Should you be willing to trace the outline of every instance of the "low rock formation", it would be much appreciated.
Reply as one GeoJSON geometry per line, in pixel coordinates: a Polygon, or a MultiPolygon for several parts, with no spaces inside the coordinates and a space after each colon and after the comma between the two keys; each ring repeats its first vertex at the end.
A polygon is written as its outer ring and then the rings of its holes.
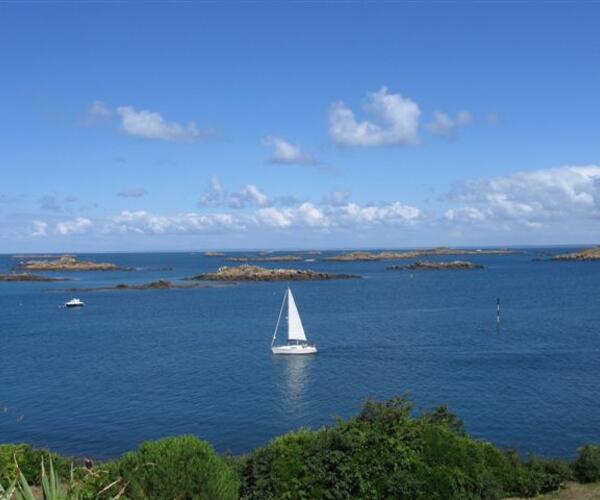
{"type": "Polygon", "coordinates": [[[362,251],[357,251],[325,258],[324,260],[345,262],[343,261],[374,261],[389,260],[412,259],[429,256],[460,255],[504,255],[517,253],[513,250],[503,249],[480,249],[476,250],[464,249],[456,249],[444,247],[438,248],[400,252],[394,251],[385,251],[377,253],[362,251]]]}
{"type": "Polygon", "coordinates": [[[301,257],[296,255],[278,255],[280,256],[260,257],[247,256],[241,257],[229,257],[223,260],[231,262],[279,262],[300,261],[305,260],[301,257]]]}
{"type": "Polygon", "coordinates": [[[437,270],[465,270],[484,269],[483,265],[465,261],[457,261],[444,262],[440,262],[418,261],[412,264],[403,266],[391,266],[386,269],[390,270],[426,271],[437,270]]]}
{"type": "Polygon", "coordinates": [[[211,251],[206,251],[208,252],[204,252],[204,256],[211,257],[220,257],[225,255],[225,254],[221,252],[211,251]]]}
{"type": "Polygon", "coordinates": [[[84,288],[71,288],[66,291],[74,292],[105,291],[112,290],[154,290],[177,289],[207,288],[221,286],[225,285],[187,284],[176,284],[164,279],[160,279],[160,280],[148,283],[140,284],[117,284],[116,286],[108,287],[84,288]]]}
{"type": "Polygon", "coordinates": [[[550,260],[557,261],[587,261],[600,260],[600,246],[585,249],[575,252],[563,254],[556,255],[551,257],[550,260]]]}
{"type": "Polygon", "coordinates": [[[196,280],[225,281],[292,281],[323,280],[342,279],[359,278],[359,276],[322,272],[318,272],[310,270],[284,269],[271,269],[248,265],[242,265],[235,267],[231,267],[225,266],[212,273],[205,273],[185,279],[196,280]]]}
{"type": "Polygon", "coordinates": [[[27,273],[13,273],[9,274],[0,274],[0,281],[5,282],[51,282],[66,281],[66,278],[60,278],[44,276],[27,273]]]}
{"type": "Polygon", "coordinates": [[[104,271],[127,270],[111,263],[102,263],[91,261],[78,261],[75,256],[65,255],[57,259],[49,260],[29,260],[23,263],[19,264],[18,268],[30,271],[104,271]]]}

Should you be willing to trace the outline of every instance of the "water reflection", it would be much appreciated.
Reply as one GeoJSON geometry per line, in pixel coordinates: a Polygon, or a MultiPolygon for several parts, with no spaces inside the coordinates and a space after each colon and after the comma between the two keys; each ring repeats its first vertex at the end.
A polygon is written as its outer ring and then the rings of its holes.
{"type": "Polygon", "coordinates": [[[301,413],[303,413],[309,402],[309,393],[311,366],[315,358],[314,356],[295,356],[282,356],[277,359],[277,364],[283,368],[283,382],[280,386],[282,392],[281,399],[285,411],[297,416],[301,413]]]}

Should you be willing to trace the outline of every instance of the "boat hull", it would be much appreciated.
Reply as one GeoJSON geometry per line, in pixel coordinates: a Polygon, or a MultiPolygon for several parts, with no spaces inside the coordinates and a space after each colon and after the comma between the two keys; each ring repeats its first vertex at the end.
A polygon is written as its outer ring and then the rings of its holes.
{"type": "Polygon", "coordinates": [[[317,353],[317,349],[315,345],[288,345],[276,346],[272,347],[273,354],[284,355],[304,355],[313,354],[317,353]]]}
{"type": "Polygon", "coordinates": [[[79,308],[84,306],[84,304],[65,304],[65,307],[70,308],[79,308]]]}

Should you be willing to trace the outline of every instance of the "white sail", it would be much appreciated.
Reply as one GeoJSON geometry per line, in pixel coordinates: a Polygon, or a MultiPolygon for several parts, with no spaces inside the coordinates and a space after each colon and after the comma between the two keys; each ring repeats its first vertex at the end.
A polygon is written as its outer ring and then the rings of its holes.
{"type": "Polygon", "coordinates": [[[288,303],[288,340],[307,341],[302,323],[291,291],[288,287],[287,295],[288,303]]]}

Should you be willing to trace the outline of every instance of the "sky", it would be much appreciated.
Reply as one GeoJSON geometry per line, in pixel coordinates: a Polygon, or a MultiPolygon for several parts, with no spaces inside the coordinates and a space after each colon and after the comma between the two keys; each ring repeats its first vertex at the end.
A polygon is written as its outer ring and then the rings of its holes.
{"type": "Polygon", "coordinates": [[[600,222],[600,3],[596,2],[123,2],[8,2],[0,4],[0,252],[129,251],[276,248],[398,248],[445,245],[464,246],[597,244],[600,222]]]}

